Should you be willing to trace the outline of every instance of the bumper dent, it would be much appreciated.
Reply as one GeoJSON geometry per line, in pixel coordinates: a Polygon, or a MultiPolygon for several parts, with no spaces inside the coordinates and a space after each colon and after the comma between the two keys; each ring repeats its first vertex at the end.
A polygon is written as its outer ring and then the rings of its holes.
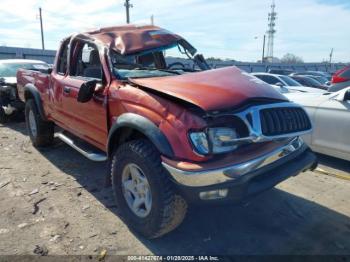
{"type": "Polygon", "coordinates": [[[249,161],[218,169],[213,170],[193,171],[185,171],[171,166],[163,162],[162,164],[168,171],[173,179],[180,185],[191,187],[199,187],[216,185],[237,180],[238,179],[242,179],[246,174],[251,173],[260,169],[279,160],[287,157],[298,152],[303,152],[307,147],[301,138],[297,137],[288,142],[287,144],[273,151],[258,158],[253,159],[249,161]]]}

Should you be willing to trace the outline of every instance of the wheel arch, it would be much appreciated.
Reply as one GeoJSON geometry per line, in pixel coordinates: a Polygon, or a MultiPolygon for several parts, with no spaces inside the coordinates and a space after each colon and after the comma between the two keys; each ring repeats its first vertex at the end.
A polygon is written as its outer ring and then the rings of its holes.
{"type": "Polygon", "coordinates": [[[170,144],[165,136],[159,128],[150,120],[143,116],[133,113],[125,113],[118,117],[116,122],[112,126],[109,133],[107,145],[107,150],[108,156],[111,156],[116,147],[117,147],[124,142],[131,140],[135,138],[146,138],[152,142],[153,144],[161,154],[169,157],[173,157],[174,153],[170,144]]]}
{"type": "Polygon", "coordinates": [[[42,104],[42,102],[39,91],[38,90],[33,84],[26,84],[24,88],[24,94],[25,102],[30,99],[33,99],[37,107],[39,113],[42,119],[46,121],[47,119],[44,112],[42,104]]]}

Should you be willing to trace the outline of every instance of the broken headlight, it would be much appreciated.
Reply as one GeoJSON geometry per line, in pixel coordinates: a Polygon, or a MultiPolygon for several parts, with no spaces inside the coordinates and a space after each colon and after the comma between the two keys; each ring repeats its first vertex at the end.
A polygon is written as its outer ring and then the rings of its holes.
{"type": "Polygon", "coordinates": [[[206,131],[194,132],[190,132],[190,139],[196,152],[202,155],[210,154],[211,153],[215,154],[224,153],[235,150],[238,145],[234,142],[239,136],[235,128],[225,127],[216,127],[212,128],[208,128],[206,131]]]}

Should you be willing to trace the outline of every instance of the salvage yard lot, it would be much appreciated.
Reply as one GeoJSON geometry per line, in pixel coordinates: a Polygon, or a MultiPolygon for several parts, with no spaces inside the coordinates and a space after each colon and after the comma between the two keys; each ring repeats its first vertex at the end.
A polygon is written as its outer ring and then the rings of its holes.
{"type": "Polygon", "coordinates": [[[106,249],[108,255],[115,254],[251,254],[350,254],[350,181],[346,179],[349,174],[349,162],[343,161],[321,156],[322,169],[339,177],[331,176],[317,172],[307,172],[283,182],[274,189],[261,195],[251,202],[237,206],[204,207],[191,207],[185,221],[178,229],[162,238],[155,240],[147,240],[132,233],[128,229],[118,217],[111,189],[105,187],[107,168],[107,164],[91,162],[66,145],[57,141],[53,147],[39,151],[33,148],[27,136],[24,123],[10,123],[0,127],[0,255],[23,254],[32,254],[35,249],[57,255],[97,254],[106,249]]]}

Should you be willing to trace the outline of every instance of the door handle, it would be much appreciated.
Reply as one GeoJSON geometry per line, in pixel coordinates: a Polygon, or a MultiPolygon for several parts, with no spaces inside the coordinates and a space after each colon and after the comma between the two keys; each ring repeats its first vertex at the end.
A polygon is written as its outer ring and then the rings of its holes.
{"type": "Polygon", "coordinates": [[[69,94],[71,90],[71,88],[66,86],[65,86],[63,90],[64,93],[69,94]]]}

